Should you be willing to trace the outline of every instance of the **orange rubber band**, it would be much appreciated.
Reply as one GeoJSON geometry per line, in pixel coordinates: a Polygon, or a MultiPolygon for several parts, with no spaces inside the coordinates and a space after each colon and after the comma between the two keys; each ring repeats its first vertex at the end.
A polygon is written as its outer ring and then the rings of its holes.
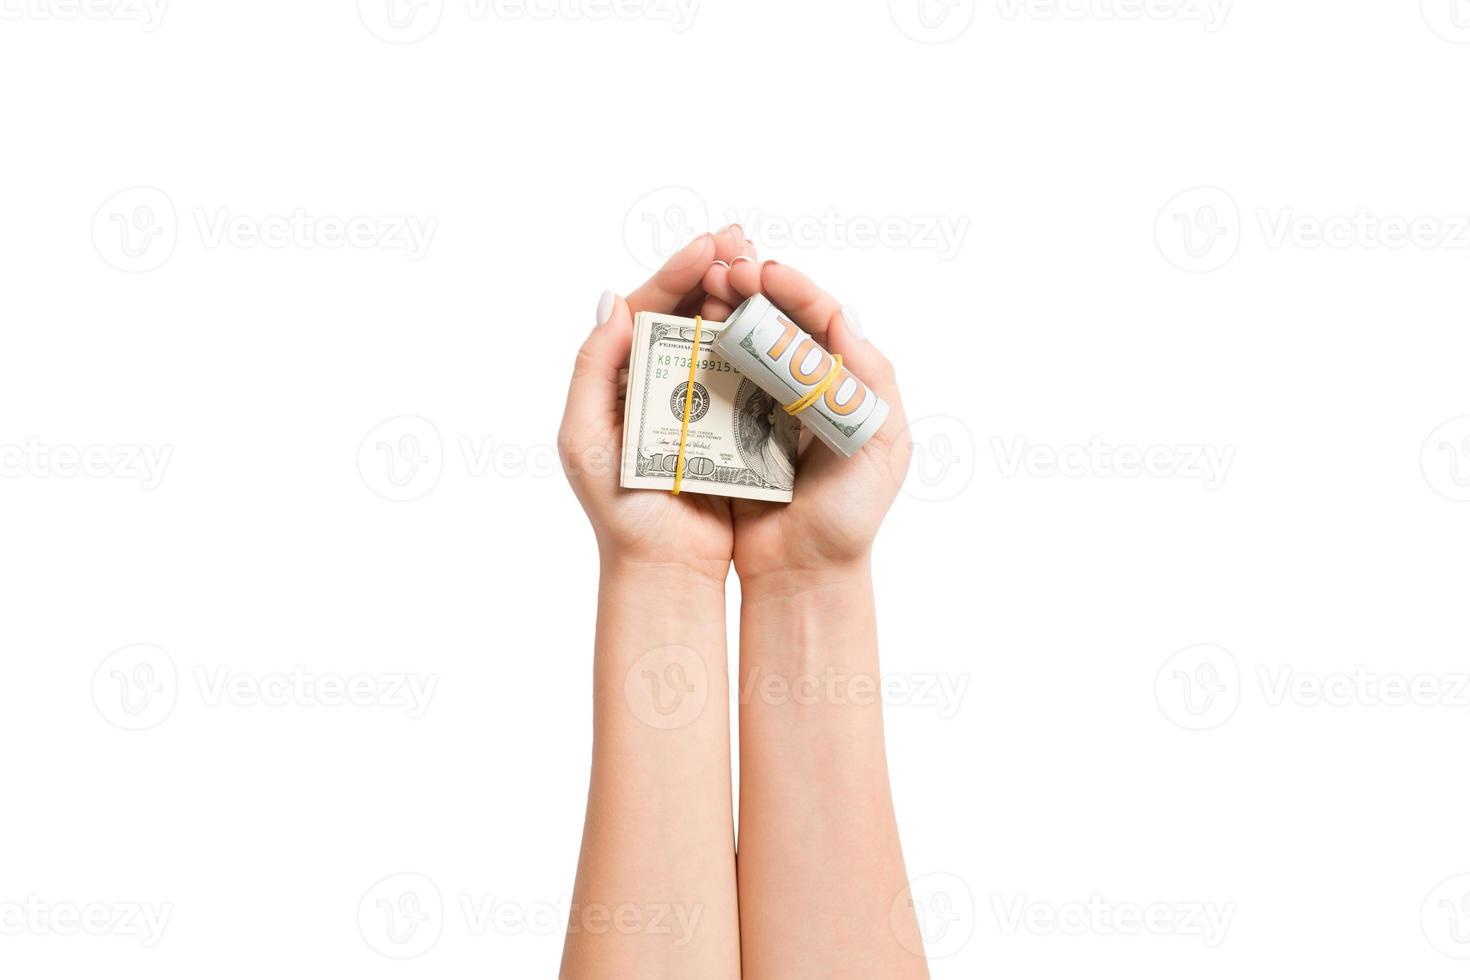
{"type": "Polygon", "coordinates": [[[788,414],[795,415],[809,407],[822,397],[832,385],[843,368],[843,359],[841,355],[833,355],[833,364],[830,370],[817,384],[811,391],[801,398],[783,407],[788,414]]]}
{"type": "Polygon", "coordinates": [[[699,344],[702,328],[702,317],[697,315],[695,319],[694,337],[691,350],[690,367],[684,405],[683,417],[672,494],[679,495],[681,487],[685,462],[686,443],[692,410],[692,402],[695,384],[699,344]]]}

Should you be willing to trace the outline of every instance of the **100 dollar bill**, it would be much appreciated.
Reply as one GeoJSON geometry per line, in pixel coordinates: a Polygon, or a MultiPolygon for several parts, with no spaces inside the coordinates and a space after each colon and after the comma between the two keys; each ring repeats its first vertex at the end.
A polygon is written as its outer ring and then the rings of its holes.
{"type": "Polygon", "coordinates": [[[873,436],[889,415],[889,405],[844,367],[840,366],[812,337],[761,294],[753,295],[732,313],[713,351],[752,379],[783,405],[794,405],[810,397],[814,400],[796,413],[802,424],[835,452],[850,459],[873,436]]]}
{"type": "Polygon", "coordinates": [[[775,400],[712,348],[724,324],[703,321],[698,352],[693,351],[694,319],[644,312],[636,317],[629,367],[620,483],[627,488],[672,491],[689,380],[690,358],[695,357],[695,377],[681,491],[788,503],[793,497],[799,422],[780,409],[775,400]]]}

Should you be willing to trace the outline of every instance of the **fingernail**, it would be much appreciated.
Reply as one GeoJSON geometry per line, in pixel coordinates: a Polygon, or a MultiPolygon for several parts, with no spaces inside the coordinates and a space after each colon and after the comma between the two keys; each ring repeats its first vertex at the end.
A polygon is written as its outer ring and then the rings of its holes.
{"type": "Polygon", "coordinates": [[[612,313],[617,297],[613,291],[609,290],[603,293],[598,304],[596,324],[600,326],[608,321],[612,313]]]}
{"type": "Polygon", "coordinates": [[[731,263],[724,260],[715,259],[713,263],[714,264],[723,266],[728,269],[731,267],[731,263]]]}
{"type": "Polygon", "coordinates": [[[860,318],[852,308],[844,306],[842,310],[842,314],[845,323],[848,329],[856,339],[861,340],[866,338],[862,327],[860,318]]]}
{"type": "Polygon", "coordinates": [[[718,232],[718,234],[722,234],[732,229],[739,233],[742,240],[746,239],[742,228],[738,223],[732,223],[727,225],[718,232]]]}
{"type": "Polygon", "coordinates": [[[748,262],[755,262],[754,258],[750,256],[741,255],[733,258],[730,263],[745,261],[748,262]]]}

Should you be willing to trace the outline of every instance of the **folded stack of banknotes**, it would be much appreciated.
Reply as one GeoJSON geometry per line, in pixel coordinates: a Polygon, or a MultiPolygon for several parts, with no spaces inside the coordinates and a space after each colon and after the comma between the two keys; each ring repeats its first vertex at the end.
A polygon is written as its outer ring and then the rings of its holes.
{"type": "Polygon", "coordinates": [[[622,487],[672,491],[682,435],[685,467],[680,491],[780,502],[793,500],[799,430],[803,425],[835,453],[851,458],[889,415],[886,404],[761,294],[744,302],[725,323],[702,321],[695,351],[696,320],[648,312],[637,314],[628,374],[621,481],[622,487]],[[689,395],[691,358],[694,362],[693,396],[689,395]],[[687,435],[683,434],[686,403],[690,407],[687,435]]]}

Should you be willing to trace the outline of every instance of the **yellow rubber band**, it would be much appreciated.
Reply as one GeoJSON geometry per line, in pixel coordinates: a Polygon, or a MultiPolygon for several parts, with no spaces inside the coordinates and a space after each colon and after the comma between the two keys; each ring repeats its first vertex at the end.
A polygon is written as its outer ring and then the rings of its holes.
{"type": "Polygon", "coordinates": [[[702,328],[702,317],[697,315],[695,319],[694,336],[691,350],[690,367],[685,399],[682,424],[672,494],[676,495],[680,493],[684,469],[686,444],[692,409],[692,402],[695,384],[699,344],[702,328]]]}
{"type": "Polygon", "coordinates": [[[801,398],[783,407],[787,413],[795,415],[809,407],[822,397],[832,385],[843,368],[843,359],[841,355],[833,355],[833,365],[826,375],[821,379],[813,389],[801,398]]]}

